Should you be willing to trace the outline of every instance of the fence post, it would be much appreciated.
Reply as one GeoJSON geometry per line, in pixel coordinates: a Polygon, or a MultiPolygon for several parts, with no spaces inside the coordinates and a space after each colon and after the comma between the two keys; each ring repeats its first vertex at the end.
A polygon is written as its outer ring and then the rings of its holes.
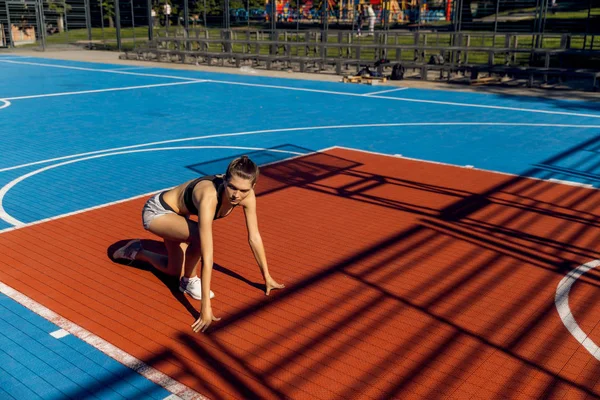
{"type": "Polygon", "coordinates": [[[43,11],[43,0],[40,0],[36,5],[37,8],[36,13],[36,19],[38,22],[38,28],[40,32],[40,37],[42,45],[42,50],[45,51],[46,47],[45,25],[45,21],[43,11]],[[38,14],[39,11],[39,16],[38,14]]]}
{"type": "Polygon", "coordinates": [[[152,42],[153,36],[153,32],[154,20],[152,6],[152,0],[147,0],[147,8],[148,28],[148,40],[152,42]]]}
{"type": "Polygon", "coordinates": [[[121,31],[120,10],[120,5],[119,0],[114,0],[115,2],[115,15],[116,35],[117,45],[118,51],[121,51],[122,47],[121,38],[121,31]]]}
{"type": "Polygon", "coordinates": [[[184,0],[184,33],[185,45],[184,47],[186,51],[190,51],[189,32],[189,2],[188,0],[184,0]]]}
{"type": "Polygon", "coordinates": [[[91,49],[92,45],[92,40],[91,21],[90,6],[90,2],[89,0],[85,0],[84,3],[85,10],[86,26],[87,31],[88,35],[88,41],[89,41],[88,45],[91,49]]]}

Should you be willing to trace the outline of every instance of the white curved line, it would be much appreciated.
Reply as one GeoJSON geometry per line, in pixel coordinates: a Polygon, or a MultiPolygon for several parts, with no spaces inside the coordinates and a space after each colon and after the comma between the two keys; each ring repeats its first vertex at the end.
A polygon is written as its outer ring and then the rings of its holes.
{"type": "Polygon", "coordinates": [[[3,220],[14,226],[20,227],[26,224],[9,215],[3,207],[3,200],[9,190],[19,183],[29,178],[42,172],[62,166],[92,159],[110,156],[135,153],[156,151],[179,150],[202,149],[237,149],[242,150],[265,151],[288,154],[303,155],[303,153],[283,150],[272,149],[251,147],[229,146],[182,146],[178,147],[172,147],[132,150],[99,154],[47,166],[28,173],[13,180],[0,189],[0,220],[3,220]]]}
{"type": "Polygon", "coordinates": [[[578,278],[590,270],[600,265],[600,260],[594,260],[578,267],[565,276],[560,282],[557,287],[555,297],[555,304],[562,322],[568,330],[581,345],[594,357],[600,361],[600,349],[584,331],[579,326],[573,316],[569,306],[568,298],[571,288],[578,278]]]}
{"type": "Polygon", "coordinates": [[[9,107],[11,104],[11,102],[7,100],[3,99],[0,99],[0,102],[5,104],[1,105],[0,104],[0,109],[3,109],[9,107]]]}
{"type": "Polygon", "coordinates": [[[320,126],[289,128],[272,129],[209,135],[167,140],[100,150],[64,156],[32,162],[4,168],[0,168],[0,172],[4,172],[8,171],[51,162],[90,155],[136,148],[180,142],[225,137],[229,137],[270,133],[293,132],[315,130],[338,129],[357,129],[379,127],[425,126],[513,126],[536,127],[572,128],[589,129],[600,129],[600,125],[581,125],[559,124],[551,124],[488,122],[413,122],[409,123],[388,123],[366,124],[342,125],[320,126]]]}

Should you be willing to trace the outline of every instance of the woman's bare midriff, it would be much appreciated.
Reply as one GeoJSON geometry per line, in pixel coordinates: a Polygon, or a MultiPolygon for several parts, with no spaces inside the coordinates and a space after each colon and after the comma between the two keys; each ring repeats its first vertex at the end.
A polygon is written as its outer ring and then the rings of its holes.
{"type": "MultiPolygon", "coordinates": [[[[174,188],[169,190],[163,195],[163,199],[177,214],[184,215],[188,215],[190,214],[185,205],[184,198],[184,194],[185,190],[188,185],[193,180],[190,180],[174,188]]],[[[208,183],[212,186],[212,181],[202,181],[197,184],[195,190],[202,185],[208,183]]]]}

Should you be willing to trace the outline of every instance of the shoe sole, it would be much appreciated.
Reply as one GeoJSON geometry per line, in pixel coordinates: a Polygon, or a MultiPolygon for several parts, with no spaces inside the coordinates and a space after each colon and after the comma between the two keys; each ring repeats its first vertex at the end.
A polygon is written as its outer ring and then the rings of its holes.
{"type": "MultiPolygon", "coordinates": [[[[197,300],[201,301],[202,299],[201,297],[197,297],[190,292],[187,291],[180,286],[179,287],[180,292],[181,292],[188,295],[196,300],[197,300]]],[[[211,289],[210,294],[210,299],[214,298],[215,296],[211,289]]]]}

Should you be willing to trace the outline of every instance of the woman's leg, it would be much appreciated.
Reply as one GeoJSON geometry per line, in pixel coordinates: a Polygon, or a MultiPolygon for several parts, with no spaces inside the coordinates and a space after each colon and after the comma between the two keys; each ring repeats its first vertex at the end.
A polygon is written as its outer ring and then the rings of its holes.
{"type": "Polygon", "coordinates": [[[155,258],[156,261],[162,262],[166,261],[166,269],[176,275],[181,275],[182,271],[184,276],[189,278],[197,275],[196,266],[200,258],[200,249],[198,225],[196,222],[176,214],[167,214],[154,219],[150,224],[149,231],[163,238],[167,247],[168,256],[167,260],[155,258]]]}
{"type": "MultiPolygon", "coordinates": [[[[167,251],[167,256],[142,249],[139,240],[134,240],[115,252],[113,257],[130,260],[138,260],[147,262],[160,271],[180,278],[180,290],[191,295],[195,299],[201,300],[201,285],[200,280],[197,276],[197,268],[201,255],[198,226],[196,222],[174,213],[158,216],[149,223],[148,230],[164,240],[167,251]]],[[[211,292],[211,299],[215,295],[211,292]]]]}
{"type": "Polygon", "coordinates": [[[155,269],[168,275],[177,277],[179,279],[181,276],[184,259],[184,251],[181,246],[187,246],[185,243],[164,239],[165,246],[167,250],[167,256],[144,249],[141,249],[134,259],[146,262],[152,265],[155,269]]]}
{"type": "MultiPolygon", "coordinates": [[[[179,287],[180,291],[188,294],[195,299],[201,300],[202,296],[201,281],[197,275],[197,269],[201,255],[198,224],[194,221],[175,214],[168,214],[155,219],[150,223],[149,230],[153,233],[163,238],[168,249],[167,270],[180,278],[180,283],[179,287]]],[[[215,297],[211,290],[210,297],[215,297]]]]}

